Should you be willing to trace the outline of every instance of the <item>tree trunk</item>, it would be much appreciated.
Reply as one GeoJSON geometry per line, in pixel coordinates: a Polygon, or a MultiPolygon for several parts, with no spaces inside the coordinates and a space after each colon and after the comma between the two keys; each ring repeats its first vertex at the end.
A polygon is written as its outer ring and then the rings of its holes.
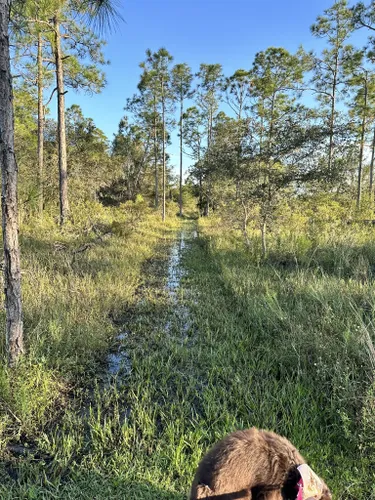
{"type": "MultiPolygon", "coordinates": [[[[207,175],[206,198],[206,203],[204,211],[204,216],[209,216],[210,210],[210,205],[211,183],[211,177],[209,171],[207,175]]],[[[210,109],[209,114],[208,126],[207,143],[207,154],[209,155],[211,143],[212,142],[213,124],[213,113],[212,109],[210,109]]]]}
{"type": "Polygon", "coordinates": [[[68,193],[67,164],[66,134],[65,119],[65,101],[64,78],[63,63],[61,45],[61,38],[60,25],[57,15],[54,19],[55,39],[55,47],[56,83],[58,98],[58,135],[59,169],[59,182],[60,204],[60,224],[63,225],[66,221],[69,214],[68,193]]]}
{"type": "Polygon", "coordinates": [[[38,53],[37,57],[38,73],[37,79],[38,91],[38,156],[39,192],[39,198],[38,202],[39,208],[39,214],[41,215],[43,211],[44,199],[44,125],[44,117],[43,94],[43,58],[42,60],[43,43],[42,34],[38,32],[38,53]]]}
{"type": "Polygon", "coordinates": [[[336,48],[335,61],[335,65],[334,69],[332,89],[331,108],[329,124],[329,147],[328,168],[328,172],[330,176],[332,172],[333,153],[334,145],[334,125],[336,101],[336,96],[337,80],[339,65],[339,57],[338,48],[336,48]]]}
{"type": "Polygon", "coordinates": [[[154,145],[154,157],[155,179],[155,208],[157,209],[159,205],[159,186],[158,165],[157,137],[156,106],[156,101],[155,96],[153,101],[154,123],[154,135],[153,139],[154,145]]]}
{"type": "Polygon", "coordinates": [[[2,179],[2,222],[4,257],[4,282],[6,322],[6,342],[8,358],[10,365],[14,365],[19,357],[23,352],[23,330],[21,288],[20,255],[18,237],[18,221],[17,182],[18,170],[14,150],[14,131],[12,93],[12,86],[10,68],[9,41],[8,30],[10,7],[10,0],[0,0],[0,130],[0,151],[2,179]]]}
{"type": "Polygon", "coordinates": [[[164,86],[164,82],[162,82],[162,118],[163,134],[162,147],[163,165],[162,174],[163,178],[162,182],[163,192],[162,220],[164,223],[166,216],[166,164],[165,143],[166,139],[165,126],[165,105],[164,86]]]}
{"type": "Polygon", "coordinates": [[[181,218],[183,214],[182,197],[182,189],[183,167],[183,99],[181,95],[180,102],[180,172],[179,193],[179,201],[180,209],[179,214],[181,218]]]}
{"type": "Polygon", "coordinates": [[[250,248],[250,241],[248,235],[247,226],[248,228],[248,212],[247,208],[245,204],[242,199],[243,215],[243,233],[245,241],[247,248],[250,248]]]}
{"type": "Polygon", "coordinates": [[[262,223],[261,230],[262,251],[262,258],[265,258],[267,253],[267,243],[266,239],[267,223],[265,219],[262,223]]]}
{"type": "Polygon", "coordinates": [[[199,169],[199,202],[198,200],[199,208],[199,216],[202,217],[203,213],[202,209],[203,207],[203,182],[201,169],[200,160],[201,162],[200,146],[199,144],[198,151],[198,162],[197,162],[199,169]]]}
{"type": "Polygon", "coordinates": [[[374,198],[373,188],[374,174],[374,169],[375,149],[375,128],[374,126],[372,145],[372,149],[370,167],[369,191],[371,205],[372,205],[374,198]]]}
{"type": "Polygon", "coordinates": [[[359,209],[361,204],[362,178],[363,153],[364,149],[365,132],[366,122],[367,95],[367,76],[365,80],[364,97],[364,107],[361,127],[360,150],[359,159],[358,172],[357,195],[357,209],[359,209]]]}

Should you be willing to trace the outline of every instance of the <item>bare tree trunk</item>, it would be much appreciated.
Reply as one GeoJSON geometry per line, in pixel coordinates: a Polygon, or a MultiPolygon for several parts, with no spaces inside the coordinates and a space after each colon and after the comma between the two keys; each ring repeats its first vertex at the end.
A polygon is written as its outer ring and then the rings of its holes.
{"type": "Polygon", "coordinates": [[[375,149],[375,128],[374,126],[372,145],[372,149],[370,167],[369,191],[371,205],[372,205],[374,198],[373,186],[374,176],[374,169],[375,149]]]}
{"type": "Polygon", "coordinates": [[[68,191],[67,164],[66,134],[65,119],[65,101],[64,78],[61,44],[61,38],[60,25],[57,15],[54,19],[55,37],[55,47],[56,83],[58,98],[58,139],[59,161],[60,213],[60,224],[63,225],[66,221],[69,214],[68,191]]]}
{"type": "Polygon", "coordinates": [[[249,216],[248,215],[248,211],[246,205],[242,199],[241,201],[243,209],[243,232],[246,246],[249,248],[250,248],[250,242],[247,229],[248,224],[248,220],[249,216]]]}
{"type": "Polygon", "coordinates": [[[162,82],[162,118],[163,134],[162,147],[163,165],[163,169],[162,173],[163,179],[162,183],[163,185],[163,197],[162,216],[162,220],[164,223],[166,216],[166,162],[165,143],[166,139],[165,126],[165,105],[164,86],[164,82],[162,82]]]}
{"type": "Polygon", "coordinates": [[[333,153],[334,145],[334,128],[335,116],[336,100],[337,80],[339,65],[339,56],[337,48],[336,50],[335,61],[335,65],[334,69],[332,90],[331,107],[330,117],[329,124],[329,148],[328,167],[328,171],[330,175],[332,172],[333,153]]]}
{"type": "MultiPolygon", "coordinates": [[[[206,203],[204,211],[204,216],[209,216],[210,212],[210,208],[211,186],[211,178],[210,173],[208,173],[207,178],[206,199],[206,203]]],[[[207,154],[209,155],[211,145],[212,141],[213,129],[213,113],[212,109],[210,109],[209,114],[208,128],[207,141],[207,154]]]]}
{"type": "Polygon", "coordinates": [[[267,253],[267,243],[266,238],[267,224],[266,220],[263,220],[261,228],[261,232],[262,250],[262,257],[265,258],[267,253]]]}
{"type": "Polygon", "coordinates": [[[179,214],[181,218],[183,214],[182,197],[182,188],[183,166],[183,99],[181,95],[180,106],[180,173],[179,192],[179,201],[180,209],[179,214]]]}
{"type": "Polygon", "coordinates": [[[39,214],[42,214],[44,202],[44,117],[43,94],[43,62],[42,57],[43,43],[42,34],[38,32],[38,53],[37,57],[38,61],[38,75],[37,79],[38,83],[38,150],[39,190],[39,214]]]}
{"type": "Polygon", "coordinates": [[[14,131],[12,93],[12,85],[10,69],[9,41],[8,30],[10,7],[10,0],[0,0],[0,130],[0,156],[2,176],[2,222],[4,257],[4,267],[6,326],[6,341],[8,358],[10,365],[14,365],[24,349],[23,344],[23,329],[21,287],[20,256],[18,237],[18,217],[17,184],[18,170],[14,150],[14,131]]]}
{"type": "Polygon", "coordinates": [[[154,136],[153,140],[154,144],[154,157],[155,179],[155,208],[157,209],[159,205],[159,185],[158,166],[157,137],[157,133],[156,112],[156,101],[154,96],[153,108],[154,114],[154,136]]]}
{"type": "Polygon", "coordinates": [[[329,146],[328,167],[328,171],[330,175],[332,170],[333,150],[333,139],[334,135],[333,132],[334,122],[335,102],[335,97],[332,97],[331,106],[331,110],[329,128],[329,146]]]}
{"type": "Polygon", "coordinates": [[[200,151],[200,146],[199,144],[198,153],[198,161],[197,163],[199,167],[199,202],[198,200],[199,208],[199,215],[200,217],[204,214],[202,212],[203,198],[203,188],[202,184],[203,184],[201,168],[200,162],[201,158],[200,151]]]}
{"type": "Polygon", "coordinates": [[[358,170],[357,193],[357,209],[359,209],[361,204],[362,178],[363,155],[364,147],[365,134],[366,120],[367,96],[367,75],[365,81],[364,96],[364,107],[361,128],[360,148],[359,161],[358,170]]]}

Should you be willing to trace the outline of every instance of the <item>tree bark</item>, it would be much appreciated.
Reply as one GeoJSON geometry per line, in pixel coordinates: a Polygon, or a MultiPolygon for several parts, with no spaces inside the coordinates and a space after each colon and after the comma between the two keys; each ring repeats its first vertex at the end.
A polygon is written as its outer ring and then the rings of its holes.
{"type": "Polygon", "coordinates": [[[359,209],[361,204],[362,184],[362,175],[363,157],[364,145],[365,135],[366,119],[367,97],[367,75],[364,81],[364,107],[361,128],[360,148],[359,159],[358,171],[357,192],[357,209],[359,209]]]}
{"type": "Polygon", "coordinates": [[[63,225],[66,221],[69,214],[68,191],[67,164],[66,130],[65,121],[65,100],[64,79],[64,75],[61,44],[61,38],[60,23],[57,15],[54,19],[55,39],[55,47],[56,83],[58,99],[58,141],[59,163],[59,178],[60,210],[60,224],[63,225]]]}
{"type": "Polygon", "coordinates": [[[39,196],[38,204],[39,206],[39,214],[42,214],[44,203],[44,117],[43,94],[43,42],[42,35],[39,31],[38,36],[38,52],[37,56],[38,74],[37,78],[38,92],[38,156],[39,196]]]}
{"type": "Polygon", "coordinates": [[[0,152],[2,179],[2,222],[4,257],[4,282],[6,322],[6,342],[8,358],[10,365],[14,365],[24,349],[23,344],[23,329],[21,287],[20,254],[18,236],[18,213],[17,184],[18,170],[14,150],[14,134],[12,85],[10,67],[8,27],[10,10],[10,0],[0,0],[0,141],[0,152]]]}
{"type": "Polygon", "coordinates": [[[162,205],[162,221],[165,222],[166,214],[166,159],[165,144],[166,140],[165,123],[165,105],[164,86],[164,82],[162,82],[162,123],[163,129],[162,152],[163,161],[162,177],[163,175],[162,184],[162,194],[163,198],[162,205]]]}
{"type": "Polygon", "coordinates": [[[200,152],[201,148],[199,143],[198,152],[198,159],[197,163],[199,170],[199,202],[198,200],[199,208],[199,216],[202,217],[203,213],[203,209],[202,211],[203,205],[203,184],[201,168],[200,162],[201,160],[201,156],[200,152]]]}
{"type": "Polygon", "coordinates": [[[245,241],[247,248],[250,248],[250,241],[248,235],[247,226],[248,228],[248,217],[249,219],[248,211],[246,205],[242,199],[241,202],[243,209],[243,233],[245,241]]]}
{"type": "Polygon", "coordinates": [[[182,189],[183,167],[183,98],[181,94],[180,101],[180,166],[179,199],[179,214],[181,218],[183,214],[182,197],[182,189]]]}
{"type": "Polygon", "coordinates": [[[374,198],[373,186],[374,176],[374,170],[375,150],[375,128],[374,126],[372,145],[371,159],[370,166],[370,170],[369,189],[370,201],[371,205],[372,205],[374,198]]]}
{"type": "MultiPolygon", "coordinates": [[[[209,155],[211,143],[212,142],[213,126],[213,112],[212,108],[210,108],[209,113],[208,129],[207,142],[207,154],[209,155]]],[[[210,206],[211,184],[211,177],[209,172],[207,175],[206,201],[206,203],[204,213],[205,216],[209,216],[210,212],[210,206]]]]}
{"type": "Polygon", "coordinates": [[[331,104],[331,108],[329,124],[329,146],[328,169],[328,173],[331,174],[332,172],[333,153],[334,145],[334,127],[335,117],[336,99],[337,81],[339,66],[339,50],[336,46],[335,63],[333,77],[332,91],[331,104]]]}
{"type": "Polygon", "coordinates": [[[262,222],[261,231],[262,251],[262,258],[265,258],[267,254],[267,244],[266,235],[267,227],[267,223],[265,220],[262,222]]]}
{"type": "Polygon", "coordinates": [[[156,101],[155,96],[153,101],[154,123],[154,135],[153,139],[154,145],[154,157],[155,179],[155,208],[157,209],[159,205],[159,183],[158,166],[157,137],[156,106],[156,101]]]}

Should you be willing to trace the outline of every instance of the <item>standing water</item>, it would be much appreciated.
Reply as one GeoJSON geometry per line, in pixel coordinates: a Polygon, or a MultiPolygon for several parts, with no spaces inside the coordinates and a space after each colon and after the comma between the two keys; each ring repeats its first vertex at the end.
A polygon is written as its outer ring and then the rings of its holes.
{"type": "MultiPolygon", "coordinates": [[[[186,339],[188,331],[191,327],[190,314],[188,307],[183,302],[179,293],[181,285],[181,281],[185,274],[181,261],[189,240],[198,236],[197,231],[189,232],[182,230],[178,235],[172,245],[168,261],[165,290],[170,306],[170,311],[169,318],[166,322],[165,327],[166,334],[182,342],[186,339]],[[178,331],[177,337],[172,333],[178,331]]],[[[124,344],[129,334],[126,331],[119,334],[116,338],[117,350],[110,353],[107,358],[107,372],[109,380],[120,379],[131,374],[132,367],[130,357],[124,348],[124,344]]]]}
{"type": "Polygon", "coordinates": [[[108,374],[110,378],[116,378],[120,375],[122,376],[126,376],[130,375],[132,367],[131,365],[131,361],[127,353],[124,349],[123,343],[126,339],[128,335],[128,332],[121,332],[116,338],[119,345],[117,351],[110,353],[107,358],[108,368],[108,374]]]}
{"type": "Polygon", "coordinates": [[[190,311],[180,293],[182,279],[185,275],[185,271],[182,264],[182,258],[190,240],[197,237],[197,231],[189,232],[182,230],[172,246],[169,258],[166,288],[169,300],[171,311],[170,317],[165,326],[166,333],[178,341],[182,343],[186,340],[188,332],[191,327],[190,311]]]}
{"type": "Polygon", "coordinates": [[[185,239],[186,235],[182,230],[177,240],[173,244],[169,258],[167,280],[166,285],[166,289],[169,295],[172,300],[177,300],[177,293],[180,286],[181,280],[184,275],[184,271],[181,262],[183,252],[186,246],[185,239]]]}

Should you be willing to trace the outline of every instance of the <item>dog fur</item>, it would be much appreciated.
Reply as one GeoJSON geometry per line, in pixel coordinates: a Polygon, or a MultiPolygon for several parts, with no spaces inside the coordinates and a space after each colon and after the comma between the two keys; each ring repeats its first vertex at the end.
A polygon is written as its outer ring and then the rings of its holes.
{"type": "MultiPolygon", "coordinates": [[[[213,500],[296,500],[297,492],[297,484],[300,478],[297,467],[306,462],[295,447],[285,438],[271,432],[251,428],[247,430],[234,432],[216,444],[202,459],[196,472],[191,491],[190,500],[209,498],[213,500]]],[[[330,490],[325,485],[323,494],[319,500],[331,500],[330,490]]]]}

